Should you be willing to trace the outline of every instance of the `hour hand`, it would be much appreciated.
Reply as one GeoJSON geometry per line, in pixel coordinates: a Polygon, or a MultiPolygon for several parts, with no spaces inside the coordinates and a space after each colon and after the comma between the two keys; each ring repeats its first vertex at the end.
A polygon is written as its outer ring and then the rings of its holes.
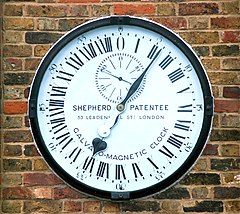
{"type": "Polygon", "coordinates": [[[93,152],[93,156],[97,153],[106,149],[107,147],[107,143],[104,141],[102,140],[104,139],[96,138],[95,139],[94,138],[92,142],[93,146],[93,150],[94,148],[93,152]]]}
{"type": "Polygon", "coordinates": [[[111,128],[116,125],[117,122],[120,114],[123,112],[121,111],[120,111],[117,109],[116,109],[112,116],[101,126],[98,128],[98,132],[99,136],[103,137],[104,138],[109,136],[111,131],[111,128]]]}
{"type": "Polygon", "coordinates": [[[118,120],[119,115],[123,112],[116,110],[115,110],[114,114],[101,126],[100,126],[98,130],[98,135],[103,139],[97,138],[93,139],[92,143],[94,151],[93,152],[93,156],[97,153],[101,151],[104,151],[107,147],[107,143],[104,141],[103,140],[104,138],[110,135],[111,129],[117,122],[118,120]]]}

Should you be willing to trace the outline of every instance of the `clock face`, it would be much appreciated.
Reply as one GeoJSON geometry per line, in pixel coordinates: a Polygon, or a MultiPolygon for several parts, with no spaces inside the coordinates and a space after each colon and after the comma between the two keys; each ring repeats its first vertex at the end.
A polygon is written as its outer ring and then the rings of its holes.
{"type": "Polygon", "coordinates": [[[72,30],[58,41],[50,50],[41,62],[32,85],[29,103],[29,116],[33,135],[40,152],[54,172],[66,182],[78,190],[99,197],[115,200],[126,200],[146,196],[163,190],[172,185],[188,172],[200,155],[206,143],[211,126],[213,110],[213,100],[208,80],[201,64],[189,46],[173,32],[160,25],[143,19],[125,16],[115,16],[94,20],[72,30]]]}

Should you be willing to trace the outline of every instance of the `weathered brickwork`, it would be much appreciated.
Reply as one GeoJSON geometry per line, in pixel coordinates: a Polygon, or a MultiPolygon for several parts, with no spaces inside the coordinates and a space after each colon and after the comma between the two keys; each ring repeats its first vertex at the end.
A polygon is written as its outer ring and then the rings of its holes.
{"type": "Polygon", "coordinates": [[[0,213],[112,213],[147,213],[170,214],[181,213],[213,213],[234,214],[240,212],[240,99],[240,2],[236,0],[126,0],[6,0],[0,2],[0,39],[1,97],[0,114],[1,118],[0,177],[0,213]],[[166,191],[149,198],[130,202],[118,203],[98,200],[77,192],[69,187],[52,173],[39,154],[34,144],[27,117],[27,103],[30,85],[37,67],[41,59],[54,42],[67,31],[78,25],[94,18],[115,14],[125,14],[146,17],[162,24],[172,29],[190,44],[202,60],[212,84],[215,98],[215,109],[212,134],[203,154],[194,167],[184,179],[166,191]]]}

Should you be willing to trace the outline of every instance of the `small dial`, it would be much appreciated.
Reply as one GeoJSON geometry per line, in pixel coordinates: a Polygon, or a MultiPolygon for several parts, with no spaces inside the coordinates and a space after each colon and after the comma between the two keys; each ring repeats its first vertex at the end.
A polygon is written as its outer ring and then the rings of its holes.
{"type": "MultiPolygon", "coordinates": [[[[117,53],[109,56],[102,61],[98,66],[95,78],[96,85],[99,92],[105,99],[112,103],[119,103],[126,95],[129,89],[134,82],[141,74],[144,70],[144,68],[140,61],[135,57],[129,54],[123,53],[117,53]]],[[[143,82],[134,95],[129,99],[129,103],[130,102],[139,96],[143,90],[145,85],[145,77],[143,82]]]]}

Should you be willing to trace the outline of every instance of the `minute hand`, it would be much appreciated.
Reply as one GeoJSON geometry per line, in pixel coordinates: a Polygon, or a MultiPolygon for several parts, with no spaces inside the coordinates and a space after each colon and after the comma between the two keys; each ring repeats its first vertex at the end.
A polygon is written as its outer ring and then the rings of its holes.
{"type": "Polygon", "coordinates": [[[156,60],[160,53],[162,49],[160,49],[155,55],[149,64],[143,72],[135,81],[131,86],[129,89],[129,90],[126,96],[122,102],[117,105],[117,109],[118,111],[122,111],[125,110],[125,105],[126,103],[129,99],[138,89],[142,82],[144,77],[151,66],[155,60],[156,60]]]}

